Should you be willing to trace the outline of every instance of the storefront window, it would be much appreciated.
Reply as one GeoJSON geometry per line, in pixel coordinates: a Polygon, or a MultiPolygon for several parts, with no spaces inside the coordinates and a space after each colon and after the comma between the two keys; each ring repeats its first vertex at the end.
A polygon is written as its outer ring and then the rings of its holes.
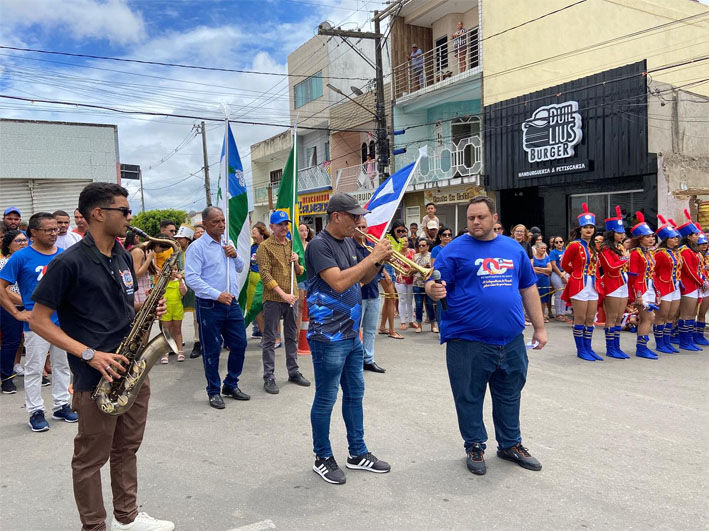
{"type": "Polygon", "coordinates": [[[578,214],[582,211],[582,203],[586,202],[590,211],[596,215],[596,219],[597,227],[602,228],[604,219],[615,215],[615,209],[616,205],[620,206],[625,220],[625,227],[629,229],[635,212],[642,209],[643,205],[643,194],[642,190],[627,191],[608,193],[569,195],[568,216],[567,222],[570,229],[576,227],[578,214]]]}

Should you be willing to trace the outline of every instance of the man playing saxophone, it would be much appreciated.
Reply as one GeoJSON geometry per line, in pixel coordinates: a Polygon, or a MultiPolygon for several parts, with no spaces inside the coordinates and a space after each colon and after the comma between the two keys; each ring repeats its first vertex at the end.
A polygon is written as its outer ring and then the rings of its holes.
{"type": "MultiPolygon", "coordinates": [[[[138,513],[137,494],[137,451],[141,444],[145,427],[150,393],[149,382],[146,378],[132,407],[119,417],[103,414],[91,399],[92,392],[102,377],[110,381],[123,373],[127,358],[114,352],[130,329],[135,314],[134,293],[137,284],[131,255],[116,241],[116,237],[125,235],[131,216],[126,189],[116,184],[96,182],[86,186],[79,196],[79,210],[88,223],[89,229],[83,240],[60,255],[49,264],[32,297],[35,303],[29,325],[39,336],[67,351],[74,380],[73,409],[79,413],[78,432],[75,438],[72,462],[72,474],[75,499],[84,531],[102,531],[106,529],[106,513],[102,496],[100,469],[110,457],[114,513],[111,530],[154,531],[170,531],[175,528],[172,522],[157,520],[144,513],[138,513]],[[61,328],[53,324],[50,317],[56,309],[61,328]]],[[[158,317],[167,311],[162,299],[156,308],[158,317]]]]}

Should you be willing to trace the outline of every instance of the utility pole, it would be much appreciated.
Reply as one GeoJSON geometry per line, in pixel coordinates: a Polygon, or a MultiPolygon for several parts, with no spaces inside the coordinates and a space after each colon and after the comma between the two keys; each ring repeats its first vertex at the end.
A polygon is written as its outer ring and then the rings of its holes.
{"type": "Polygon", "coordinates": [[[212,206],[211,197],[211,189],[209,173],[209,167],[207,151],[206,136],[205,123],[203,120],[198,128],[201,133],[202,137],[203,156],[204,164],[204,182],[205,186],[206,202],[207,206],[212,206]]]}
{"type": "Polygon", "coordinates": [[[320,25],[318,29],[318,35],[336,36],[341,38],[368,39],[374,40],[375,46],[376,72],[376,92],[375,117],[377,125],[376,135],[379,154],[378,161],[378,171],[381,176],[385,175],[385,170],[389,163],[389,144],[387,136],[387,130],[384,97],[383,66],[382,58],[381,43],[383,36],[380,32],[380,20],[379,11],[374,11],[374,33],[369,32],[342,30],[341,28],[334,29],[329,25],[320,25]]]}
{"type": "Polygon", "coordinates": [[[389,163],[389,145],[387,135],[386,117],[384,99],[383,64],[382,60],[381,39],[379,11],[374,11],[375,49],[376,71],[376,105],[377,127],[377,141],[379,154],[378,163],[378,171],[380,176],[385,175],[385,169],[389,163]]]}
{"type": "Polygon", "coordinates": [[[139,180],[141,199],[141,212],[145,212],[144,189],[143,191],[142,169],[139,169],[139,180]]]}

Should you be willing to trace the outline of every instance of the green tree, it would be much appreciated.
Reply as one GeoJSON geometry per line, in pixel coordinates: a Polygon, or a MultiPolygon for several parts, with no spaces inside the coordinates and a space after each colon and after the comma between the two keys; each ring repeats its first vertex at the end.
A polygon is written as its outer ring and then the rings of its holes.
{"type": "Polygon", "coordinates": [[[159,233],[159,225],[162,220],[171,220],[179,227],[182,223],[189,222],[187,212],[182,210],[168,209],[158,209],[145,211],[138,214],[132,220],[131,224],[141,229],[149,235],[154,236],[159,233]]]}

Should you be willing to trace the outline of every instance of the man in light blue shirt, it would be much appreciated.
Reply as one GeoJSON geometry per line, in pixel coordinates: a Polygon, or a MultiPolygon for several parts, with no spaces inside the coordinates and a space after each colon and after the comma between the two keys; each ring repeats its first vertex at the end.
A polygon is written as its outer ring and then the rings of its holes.
{"type": "Polygon", "coordinates": [[[237,299],[239,294],[238,275],[244,268],[244,260],[238,256],[232,242],[224,245],[223,238],[226,228],[224,213],[218,207],[208,207],[201,213],[206,234],[187,247],[185,262],[185,276],[187,285],[196,293],[196,310],[199,323],[199,337],[202,347],[204,368],[210,405],[217,409],[224,409],[225,405],[220,393],[238,400],[249,400],[250,396],[242,392],[238,386],[238,380],[243,368],[245,350],[247,342],[243,315],[237,299]],[[222,387],[218,369],[222,342],[229,348],[227,374],[222,387]],[[229,268],[229,285],[227,286],[227,268],[229,268]]]}

